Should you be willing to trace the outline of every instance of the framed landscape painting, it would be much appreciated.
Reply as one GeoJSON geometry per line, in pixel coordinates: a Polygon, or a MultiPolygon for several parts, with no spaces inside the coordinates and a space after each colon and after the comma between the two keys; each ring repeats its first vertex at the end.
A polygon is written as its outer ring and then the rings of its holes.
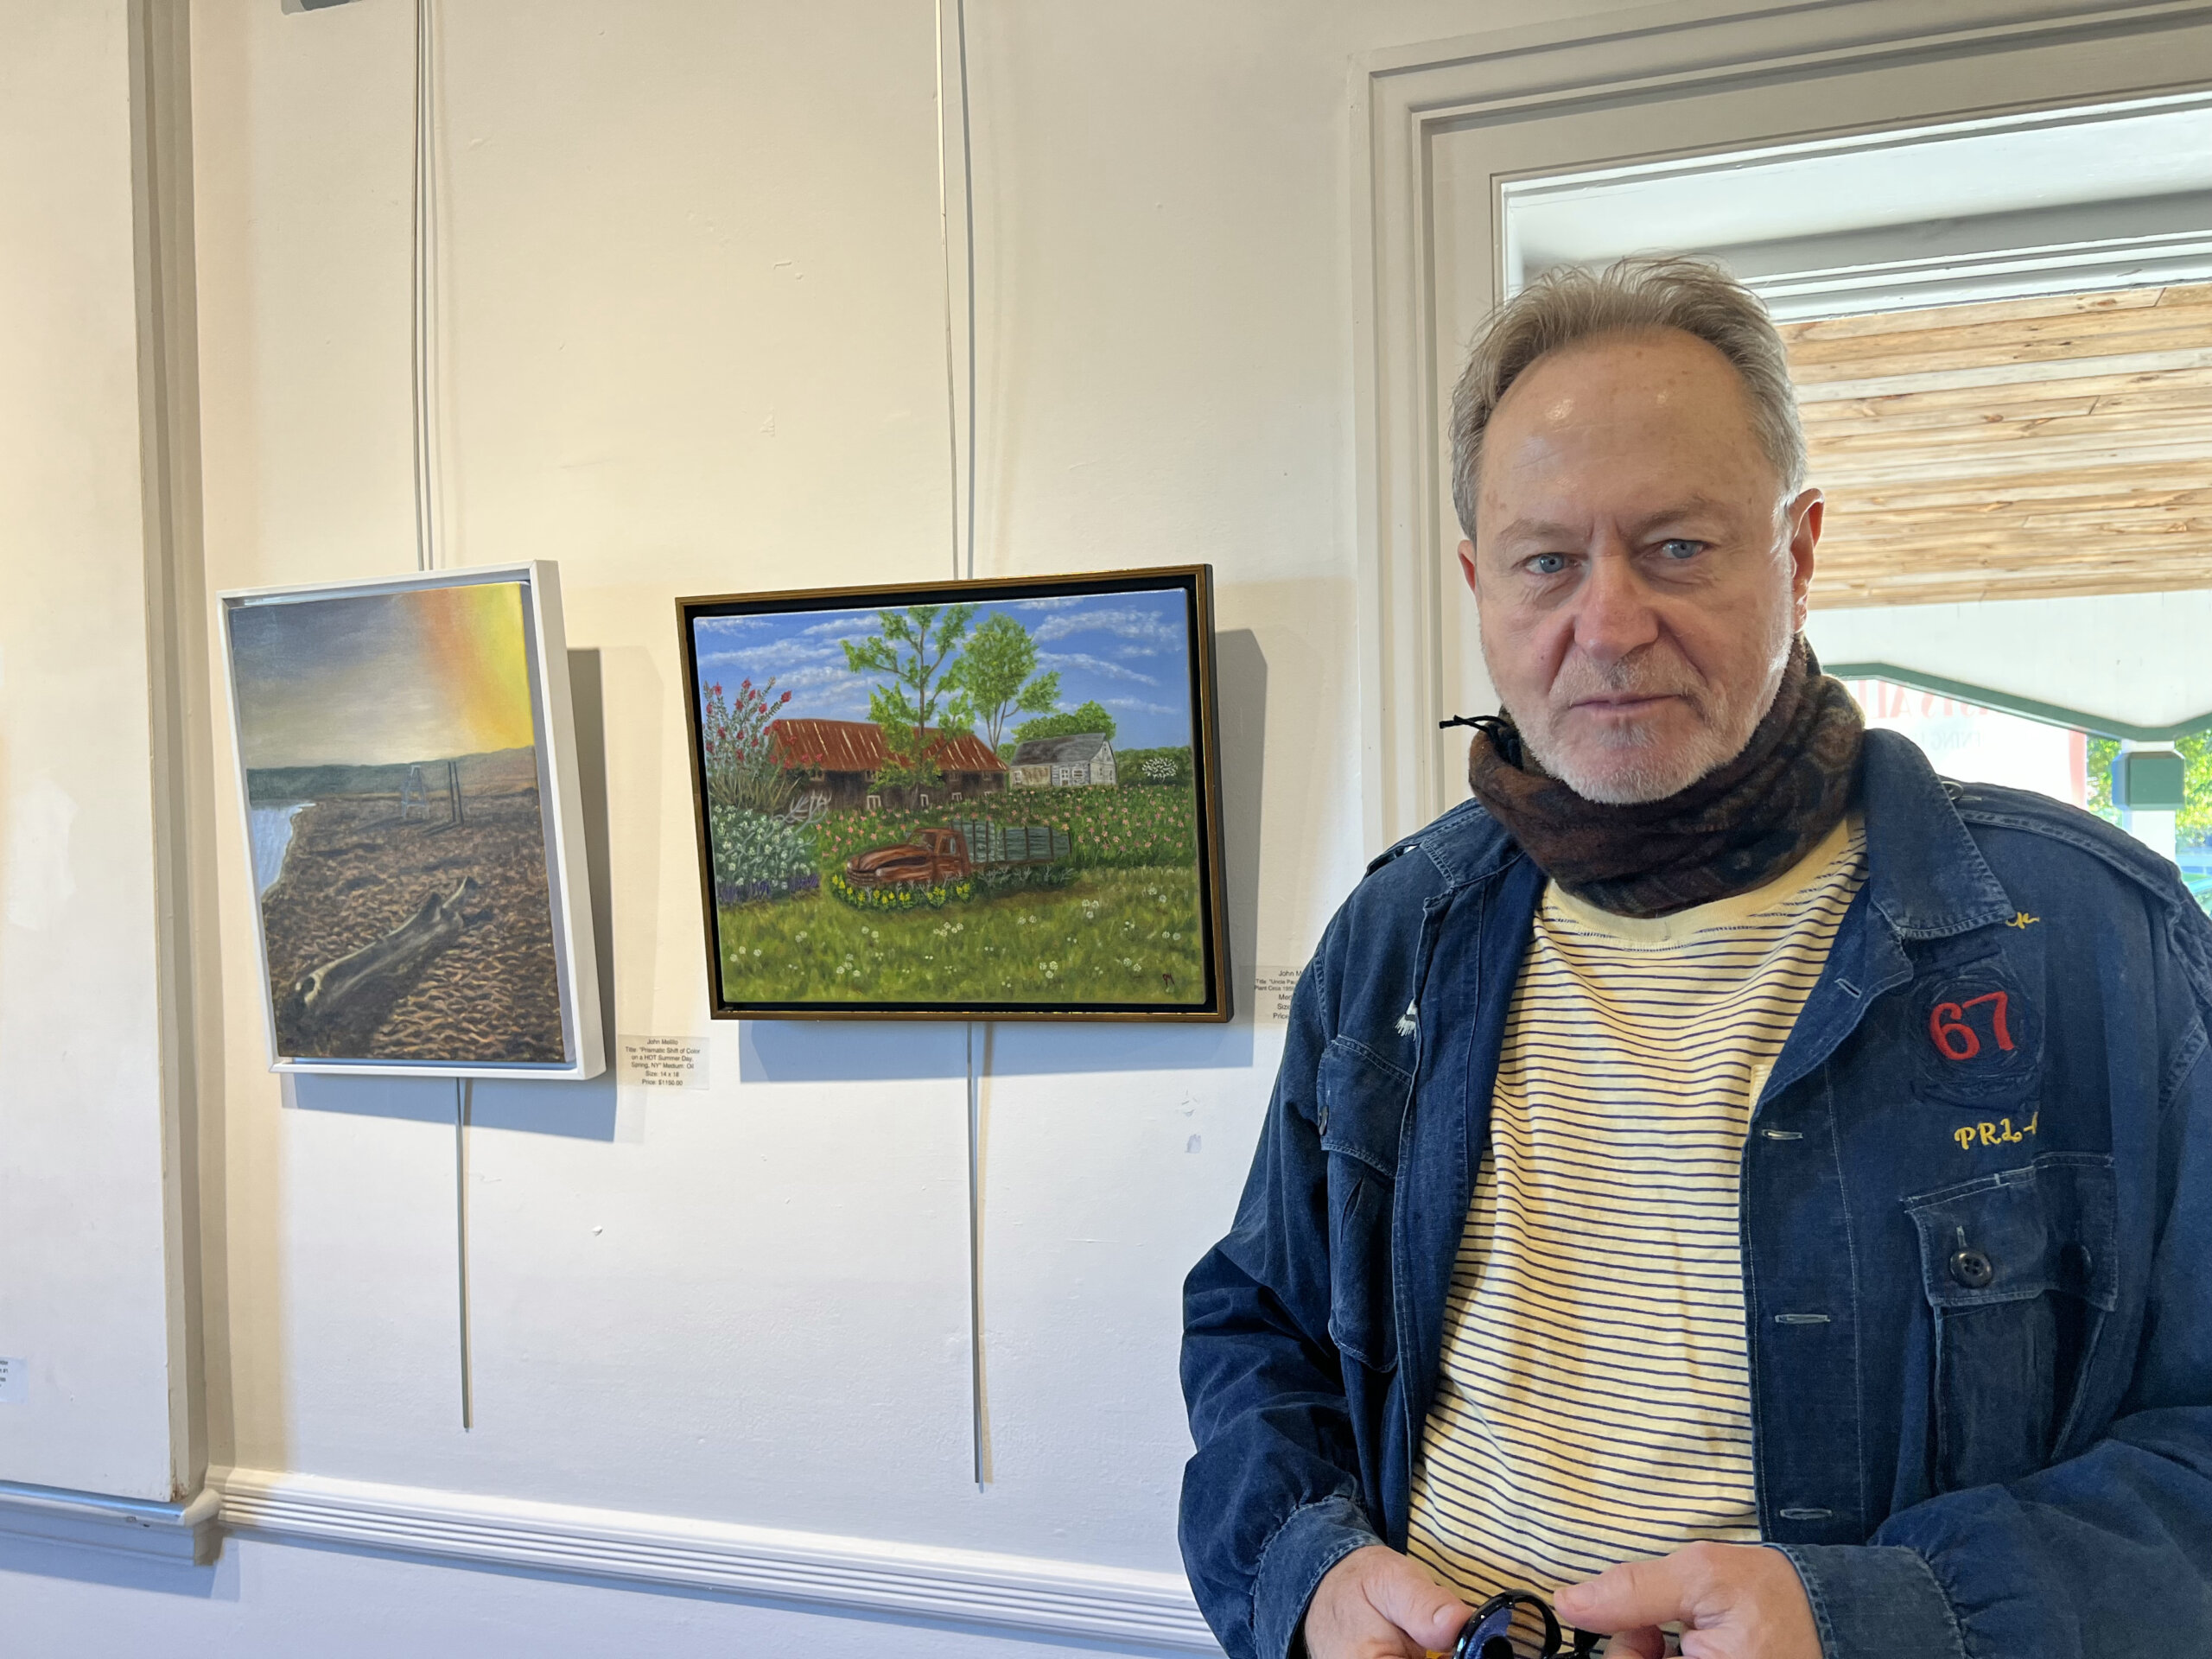
{"type": "Polygon", "coordinates": [[[686,599],[677,602],[715,1017],[1225,1020],[1230,1014],[1216,748],[1210,567],[1198,566],[1090,575],[686,599]]]}
{"type": "Polygon", "coordinates": [[[583,868],[581,809],[557,573],[547,562],[339,585],[240,591],[219,596],[238,781],[246,829],[271,1068],[281,1071],[590,1077],[603,1070],[603,1042],[588,901],[569,878],[583,868]]]}

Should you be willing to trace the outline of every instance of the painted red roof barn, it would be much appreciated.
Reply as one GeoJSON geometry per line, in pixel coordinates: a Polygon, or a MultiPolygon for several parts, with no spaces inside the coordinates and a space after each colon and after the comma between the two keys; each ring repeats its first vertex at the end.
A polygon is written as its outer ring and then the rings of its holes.
{"type": "Polygon", "coordinates": [[[1007,786],[1007,767],[982,739],[971,734],[950,734],[925,728],[925,753],[944,775],[940,784],[917,790],[893,790],[887,798],[871,781],[890,756],[882,729],[874,722],[789,717],[771,722],[768,732],[779,767],[811,775],[819,781],[803,794],[817,808],[870,808],[887,804],[906,808],[920,808],[997,791],[1007,786]]]}
{"type": "MultiPolygon", "coordinates": [[[[874,772],[886,763],[889,753],[881,728],[873,722],[798,718],[777,720],[768,727],[779,765],[842,772],[874,772]]],[[[970,733],[949,737],[933,728],[925,728],[926,753],[945,772],[1003,773],[1007,769],[984,741],[970,733]]]]}

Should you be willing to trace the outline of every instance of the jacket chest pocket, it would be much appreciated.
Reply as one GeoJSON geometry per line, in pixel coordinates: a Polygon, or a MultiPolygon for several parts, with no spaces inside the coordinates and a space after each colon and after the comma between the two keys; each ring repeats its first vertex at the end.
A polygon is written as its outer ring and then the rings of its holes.
{"type": "Polygon", "coordinates": [[[1918,1233],[1924,1289],[1935,1323],[1936,1479],[1938,1491],[2015,1480],[2045,1466],[2069,1434],[2099,1334],[2117,1299],[2115,1198],[2111,1160],[2097,1154],[2050,1154],[2031,1164],[1904,1201],[1918,1233]]]}
{"type": "Polygon", "coordinates": [[[1389,1371],[1397,1363],[1391,1252],[1398,1148],[1413,1078],[1351,1039],[1339,1037],[1328,1045],[1319,1069],[1317,1125],[1326,1160],[1326,1199],[1331,1286],[1329,1333],[1341,1352],[1376,1371],[1389,1371]]]}

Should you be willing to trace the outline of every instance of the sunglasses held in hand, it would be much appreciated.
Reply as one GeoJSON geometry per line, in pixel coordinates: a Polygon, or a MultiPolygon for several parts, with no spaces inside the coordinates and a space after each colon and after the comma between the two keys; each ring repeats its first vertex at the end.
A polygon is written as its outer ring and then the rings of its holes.
{"type": "Polygon", "coordinates": [[[1550,1659],[1565,1654],[1571,1659],[1592,1659],[1602,1637],[1599,1633],[1574,1629],[1572,1649],[1562,1647],[1562,1628],[1554,1610],[1545,1599],[1526,1592],[1505,1592],[1484,1600],[1464,1628],[1451,1652],[1450,1659],[1522,1659],[1522,1650],[1514,1644],[1510,1632],[1516,1607],[1534,1608],[1543,1626],[1543,1643],[1533,1659],[1550,1659]]]}

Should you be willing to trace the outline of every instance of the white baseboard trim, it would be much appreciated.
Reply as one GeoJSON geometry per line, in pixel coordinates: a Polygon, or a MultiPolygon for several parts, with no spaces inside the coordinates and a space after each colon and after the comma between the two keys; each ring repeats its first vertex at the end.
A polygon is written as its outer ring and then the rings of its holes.
{"type": "Polygon", "coordinates": [[[211,1485],[181,1503],[158,1503],[9,1482],[0,1482],[0,1534],[49,1542],[112,1550],[176,1563],[205,1565],[213,1560],[217,1546],[216,1523],[219,1497],[211,1485]]]}
{"type": "Polygon", "coordinates": [[[448,1559],[681,1586],[1030,1634],[1211,1654],[1220,1653],[1180,1575],[1034,1558],[258,1470],[211,1470],[210,1487],[219,1490],[224,1527],[277,1538],[309,1538],[448,1559]]]}

